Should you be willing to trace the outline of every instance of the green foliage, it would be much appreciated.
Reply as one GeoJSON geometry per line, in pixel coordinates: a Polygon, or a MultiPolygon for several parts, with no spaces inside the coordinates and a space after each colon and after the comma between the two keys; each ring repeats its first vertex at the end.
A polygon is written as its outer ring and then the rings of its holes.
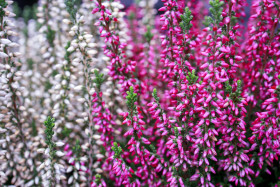
{"type": "Polygon", "coordinates": [[[4,7],[5,9],[8,5],[8,4],[5,0],[0,0],[0,18],[3,19],[1,18],[5,16],[5,14],[4,7]]]}
{"type": "Polygon", "coordinates": [[[242,92],[242,82],[243,81],[239,80],[237,82],[237,89],[235,93],[238,95],[236,96],[240,96],[242,92]]]}
{"type": "Polygon", "coordinates": [[[159,101],[159,97],[158,97],[156,88],[154,88],[153,91],[152,95],[156,102],[158,103],[159,101]]]}
{"type": "Polygon", "coordinates": [[[229,81],[226,81],[225,84],[226,89],[224,90],[228,93],[231,93],[232,91],[232,87],[229,83],[229,81]]]}
{"type": "Polygon", "coordinates": [[[80,157],[80,155],[82,151],[80,144],[80,141],[78,140],[76,140],[75,146],[73,148],[73,152],[76,156],[77,159],[81,158],[80,157]]]}
{"type": "Polygon", "coordinates": [[[195,70],[192,70],[192,73],[188,72],[188,76],[186,76],[187,80],[188,80],[190,85],[191,85],[195,83],[196,83],[197,79],[198,81],[198,76],[195,75],[195,70]]]}
{"type": "Polygon", "coordinates": [[[120,158],[122,152],[122,148],[119,146],[118,145],[115,141],[114,143],[115,144],[111,147],[114,152],[114,158],[120,158]]]}
{"type": "Polygon", "coordinates": [[[74,52],[71,52],[67,51],[70,46],[71,46],[71,42],[69,41],[68,41],[65,47],[65,51],[66,51],[64,58],[65,60],[69,62],[70,60],[70,55],[74,52]]]}
{"type": "Polygon", "coordinates": [[[145,38],[148,43],[150,43],[150,42],[152,39],[154,35],[151,33],[151,27],[149,26],[147,26],[147,31],[144,35],[145,38]]]}
{"type": "Polygon", "coordinates": [[[103,83],[105,79],[103,78],[104,74],[100,73],[99,72],[98,70],[94,70],[95,78],[93,81],[96,85],[97,89],[100,91],[102,83],[103,83]]]}
{"type": "Polygon", "coordinates": [[[14,17],[17,18],[21,16],[21,12],[22,12],[20,8],[21,7],[19,7],[17,2],[14,2],[13,5],[13,12],[16,16],[14,17]]]}
{"type": "Polygon", "coordinates": [[[185,13],[182,15],[181,16],[182,21],[180,22],[180,26],[185,34],[186,31],[189,31],[192,26],[191,21],[193,18],[192,14],[191,13],[191,12],[187,6],[185,9],[185,13]]]}
{"type": "Polygon", "coordinates": [[[67,12],[69,13],[72,20],[73,21],[77,20],[76,19],[76,15],[78,11],[80,3],[81,3],[81,0],[65,0],[64,3],[65,3],[67,12]]]}
{"type": "Polygon", "coordinates": [[[209,16],[205,16],[205,21],[204,19],[203,23],[207,28],[213,21],[213,19],[209,16]]]}
{"type": "Polygon", "coordinates": [[[128,19],[131,20],[135,19],[135,13],[131,12],[128,16],[128,19]]]}
{"type": "Polygon", "coordinates": [[[34,63],[33,59],[29,58],[28,57],[27,62],[28,67],[31,71],[33,68],[34,63]]]}
{"type": "Polygon", "coordinates": [[[138,94],[134,93],[134,90],[132,86],[130,87],[130,91],[127,91],[126,102],[127,105],[129,109],[134,111],[136,110],[136,106],[135,103],[137,100],[137,95],[138,94]]]}
{"type": "Polygon", "coordinates": [[[232,11],[231,14],[231,21],[230,21],[232,25],[235,25],[236,24],[238,20],[236,16],[234,15],[236,15],[235,11],[232,11]]]}
{"type": "Polygon", "coordinates": [[[47,91],[52,88],[53,85],[51,84],[49,80],[48,79],[45,83],[45,91],[47,91]]]}
{"type": "Polygon", "coordinates": [[[25,23],[27,24],[30,19],[36,19],[36,5],[32,6],[27,6],[23,9],[22,16],[24,20],[25,23]]]}
{"type": "Polygon", "coordinates": [[[52,138],[54,134],[53,127],[54,129],[55,123],[54,125],[55,120],[54,118],[48,117],[47,116],[46,122],[45,120],[44,124],[46,128],[45,130],[46,140],[46,144],[50,147],[54,147],[55,144],[53,143],[52,138]]]}
{"type": "Polygon", "coordinates": [[[5,0],[0,0],[0,7],[2,8],[6,8],[8,4],[5,0]]]}
{"type": "Polygon", "coordinates": [[[46,37],[50,46],[53,47],[54,47],[55,32],[54,29],[53,31],[49,25],[47,28],[47,31],[44,33],[46,33],[46,37]]]}
{"type": "MultiPolygon", "coordinates": [[[[55,125],[55,123],[54,125],[55,119],[48,116],[45,122],[44,121],[45,128],[46,126],[45,133],[46,137],[46,141],[45,141],[48,146],[49,150],[49,158],[51,161],[51,172],[52,176],[55,176],[54,175],[54,165],[55,161],[54,160],[56,152],[55,149],[56,145],[53,141],[52,139],[54,134],[54,130],[53,129],[55,125]]],[[[52,186],[53,182],[53,177],[50,180],[50,186],[52,186]]]]}
{"type": "Polygon", "coordinates": [[[155,153],[156,153],[156,149],[154,145],[152,144],[149,145],[149,146],[152,152],[155,153]]]}
{"type": "Polygon", "coordinates": [[[59,72],[57,70],[53,70],[51,75],[53,76],[51,77],[55,77],[59,72]]]}
{"type": "Polygon", "coordinates": [[[142,0],[140,0],[135,0],[135,2],[138,6],[141,1],[142,0]]]}
{"type": "Polygon", "coordinates": [[[101,183],[101,175],[100,174],[96,174],[95,177],[95,182],[98,187],[101,183]]]}
{"type": "Polygon", "coordinates": [[[213,18],[216,22],[217,24],[223,19],[221,15],[222,13],[224,2],[219,0],[212,0],[210,1],[209,2],[209,3],[211,7],[209,9],[210,13],[211,13],[213,18]]]}
{"type": "Polygon", "coordinates": [[[177,176],[178,174],[175,166],[172,166],[173,176],[177,176]]]}
{"type": "Polygon", "coordinates": [[[242,99],[241,95],[242,91],[242,82],[243,81],[239,80],[237,82],[237,87],[234,93],[232,90],[232,86],[228,83],[230,82],[228,81],[225,82],[226,92],[230,94],[230,96],[229,96],[232,101],[236,102],[240,102],[242,99]]]}
{"type": "Polygon", "coordinates": [[[26,25],[30,19],[36,19],[37,17],[36,18],[37,8],[37,4],[35,4],[32,6],[25,6],[23,10],[21,10],[21,9],[18,5],[18,3],[14,2],[13,5],[13,12],[14,12],[16,16],[15,17],[17,18],[22,17],[26,25]]]}
{"type": "Polygon", "coordinates": [[[32,120],[31,124],[32,130],[32,136],[35,137],[39,134],[38,133],[36,126],[35,120],[32,120]]]}
{"type": "Polygon", "coordinates": [[[177,139],[179,136],[179,132],[177,127],[174,127],[174,133],[177,139]]]}
{"type": "Polygon", "coordinates": [[[64,127],[64,130],[63,128],[62,133],[63,137],[69,137],[70,134],[72,130],[66,127],[64,127]]]}
{"type": "Polygon", "coordinates": [[[222,14],[222,13],[224,2],[219,0],[210,0],[209,3],[211,7],[210,6],[209,10],[211,14],[211,18],[210,16],[206,16],[205,19],[204,24],[205,26],[209,26],[211,23],[214,24],[218,25],[222,20],[223,18],[221,14],[222,14]]]}

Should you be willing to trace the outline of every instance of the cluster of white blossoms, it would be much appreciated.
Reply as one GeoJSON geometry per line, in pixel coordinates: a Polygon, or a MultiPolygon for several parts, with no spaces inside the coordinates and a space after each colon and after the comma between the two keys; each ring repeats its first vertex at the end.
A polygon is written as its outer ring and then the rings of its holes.
{"type": "MultiPolygon", "coordinates": [[[[27,186],[63,186],[72,184],[76,186],[87,185],[88,180],[87,168],[92,166],[98,173],[102,171],[94,159],[89,167],[88,159],[96,154],[100,158],[104,157],[99,152],[99,148],[102,143],[100,136],[91,131],[96,131],[98,127],[93,128],[91,110],[91,95],[95,92],[94,71],[100,69],[103,73],[108,74],[107,66],[109,59],[103,55],[103,42],[100,38],[98,27],[94,25],[98,18],[91,12],[95,5],[91,0],[80,1],[68,0],[76,11],[73,19],[67,9],[67,1],[61,0],[40,0],[37,9],[37,19],[32,19],[28,21],[16,16],[12,11],[13,7],[12,1],[0,0],[0,7],[0,97],[0,186],[6,185],[27,186]],[[57,146],[51,148],[45,142],[46,133],[44,123],[48,116],[52,116],[55,120],[53,139],[57,146]],[[80,153],[72,152],[62,146],[75,145],[75,140],[79,138],[80,153]],[[50,155],[51,151],[55,152],[53,159],[50,155]],[[97,141],[96,145],[90,144],[97,141]],[[67,145],[61,142],[68,142],[67,145]],[[94,141],[90,140],[94,137],[94,141]]],[[[122,5],[118,3],[109,3],[106,5],[111,7],[117,15],[122,5]]],[[[113,89],[105,89],[104,95],[110,96],[113,89]]],[[[103,87],[111,87],[114,83],[109,80],[103,87]]],[[[124,17],[123,12],[118,17],[124,17]]],[[[124,20],[119,25],[125,25],[124,20]]]]}

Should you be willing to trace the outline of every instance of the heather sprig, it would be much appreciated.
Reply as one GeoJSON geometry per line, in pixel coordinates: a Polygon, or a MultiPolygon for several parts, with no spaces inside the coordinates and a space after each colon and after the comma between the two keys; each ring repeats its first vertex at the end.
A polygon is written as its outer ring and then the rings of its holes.
{"type": "Polygon", "coordinates": [[[148,43],[150,43],[154,35],[152,34],[151,30],[151,26],[147,26],[147,30],[145,34],[144,35],[145,38],[148,43]]]}
{"type": "Polygon", "coordinates": [[[103,78],[104,76],[105,75],[101,73],[100,74],[98,70],[94,70],[95,78],[94,80],[93,78],[93,81],[96,85],[96,87],[100,92],[101,86],[103,83],[105,79],[103,78]]]}
{"type": "Polygon", "coordinates": [[[94,181],[97,186],[99,186],[101,183],[101,175],[100,174],[96,174],[95,177],[95,181],[94,181]]]}
{"type": "Polygon", "coordinates": [[[45,129],[45,142],[47,146],[47,149],[41,148],[36,151],[39,153],[45,152],[46,160],[39,166],[39,170],[44,169],[46,173],[44,175],[42,178],[43,180],[43,185],[48,186],[52,186],[56,184],[60,180],[65,179],[65,177],[60,170],[64,169],[62,165],[59,164],[59,157],[65,156],[63,155],[65,154],[61,151],[57,151],[57,148],[62,146],[65,144],[61,142],[55,142],[53,139],[55,133],[54,131],[55,123],[55,119],[49,116],[48,116],[44,123],[45,129]]]}
{"type": "Polygon", "coordinates": [[[159,99],[157,91],[156,87],[155,89],[154,87],[152,95],[156,102],[159,103],[159,99]]]}
{"type": "Polygon", "coordinates": [[[65,0],[64,2],[66,6],[66,9],[70,16],[73,22],[74,21],[75,23],[76,19],[76,15],[78,11],[78,8],[81,2],[79,1],[81,0],[65,0]]]}
{"type": "Polygon", "coordinates": [[[120,158],[122,153],[123,152],[121,147],[119,146],[118,146],[117,142],[114,142],[113,146],[111,148],[114,152],[114,158],[120,158]]]}
{"type": "Polygon", "coordinates": [[[182,21],[179,23],[181,24],[179,24],[185,34],[186,31],[189,31],[192,26],[191,21],[193,18],[192,14],[189,8],[187,7],[186,6],[184,14],[182,15],[181,16],[182,21]]]}
{"type": "Polygon", "coordinates": [[[136,106],[135,103],[137,100],[137,93],[134,93],[134,90],[132,86],[129,88],[129,91],[127,91],[126,102],[126,103],[128,107],[131,111],[135,111],[136,110],[136,106]]]}
{"type": "Polygon", "coordinates": [[[186,78],[188,81],[189,85],[195,84],[197,81],[199,77],[195,75],[195,70],[192,70],[192,72],[188,72],[188,76],[187,74],[186,78]]]}
{"type": "Polygon", "coordinates": [[[55,153],[55,144],[52,139],[54,134],[54,130],[53,129],[55,125],[55,119],[50,117],[48,117],[44,123],[46,129],[45,130],[46,139],[46,143],[50,149],[51,150],[50,153],[52,154],[49,154],[53,157],[55,153]]]}
{"type": "Polygon", "coordinates": [[[222,20],[223,19],[222,14],[223,9],[224,1],[216,0],[210,0],[209,3],[211,7],[210,6],[209,10],[211,14],[211,16],[207,16],[206,15],[204,24],[207,26],[211,25],[209,24],[214,24],[218,25],[222,20]]]}
{"type": "Polygon", "coordinates": [[[47,40],[51,47],[54,47],[54,41],[56,36],[56,32],[50,27],[52,26],[48,26],[47,29],[47,31],[45,31],[46,37],[47,40]]]}

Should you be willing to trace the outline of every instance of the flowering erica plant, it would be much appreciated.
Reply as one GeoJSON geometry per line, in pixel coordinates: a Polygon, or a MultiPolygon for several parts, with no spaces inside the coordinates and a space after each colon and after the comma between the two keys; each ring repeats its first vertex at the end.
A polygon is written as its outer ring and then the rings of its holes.
{"type": "Polygon", "coordinates": [[[280,2],[276,0],[253,0],[249,3],[245,0],[162,0],[160,9],[156,9],[157,0],[137,0],[127,8],[117,0],[40,0],[37,6],[27,7],[22,11],[11,0],[0,0],[0,182],[0,186],[127,186],[211,186],[280,186],[280,180],[280,71],[280,2]]]}

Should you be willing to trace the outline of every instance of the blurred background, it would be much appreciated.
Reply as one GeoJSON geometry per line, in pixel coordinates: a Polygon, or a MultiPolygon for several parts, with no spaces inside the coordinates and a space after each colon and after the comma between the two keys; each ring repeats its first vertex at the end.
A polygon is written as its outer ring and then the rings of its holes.
{"type": "MultiPolygon", "coordinates": [[[[23,10],[27,7],[28,9],[37,3],[38,3],[38,0],[14,0],[15,3],[16,1],[18,8],[17,16],[22,16],[23,10]]],[[[248,6],[245,7],[246,16],[244,20],[246,24],[246,21],[247,23],[249,17],[248,16],[250,12],[250,8],[252,0],[247,0],[248,6]]],[[[135,0],[119,0],[125,5],[125,9],[135,2],[135,0]]],[[[158,0],[158,1],[155,6],[156,9],[158,9],[163,6],[163,2],[162,4],[161,0],[158,0]]],[[[159,12],[157,13],[161,13],[163,12],[159,12]]]]}
{"type": "MultiPolygon", "coordinates": [[[[37,3],[39,1],[37,0],[15,0],[13,1],[17,2],[18,6],[22,9],[26,6],[31,6],[37,3]]],[[[126,7],[131,5],[132,3],[133,5],[134,0],[121,0],[121,1],[126,7]]],[[[160,8],[161,7],[163,3],[159,0],[157,4],[156,3],[156,8],[160,8]]]]}

